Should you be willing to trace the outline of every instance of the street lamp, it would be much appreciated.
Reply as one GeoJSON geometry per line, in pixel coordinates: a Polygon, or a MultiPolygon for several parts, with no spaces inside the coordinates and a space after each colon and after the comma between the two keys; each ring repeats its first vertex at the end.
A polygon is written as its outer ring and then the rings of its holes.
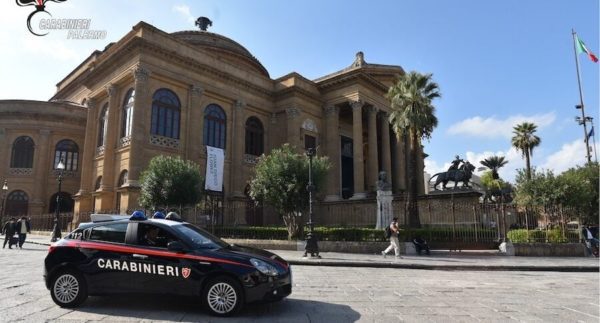
{"type": "Polygon", "coordinates": [[[313,193],[315,192],[316,188],[312,180],[312,160],[316,153],[315,148],[307,148],[306,154],[309,159],[309,182],[307,186],[307,190],[309,193],[309,222],[308,220],[309,231],[306,237],[306,241],[305,252],[303,257],[307,257],[307,254],[310,253],[312,258],[316,255],[320,259],[318,244],[318,240],[314,232],[314,222],[312,221],[313,209],[313,193]]]}
{"type": "Polygon", "coordinates": [[[61,188],[63,171],[65,168],[65,166],[62,159],[61,159],[56,167],[58,171],[58,191],[56,199],[55,215],[53,232],[51,242],[55,242],[61,238],[61,233],[59,225],[60,206],[60,202],[61,188]]]}
{"type": "Polygon", "coordinates": [[[2,203],[0,206],[0,223],[1,223],[4,216],[5,210],[5,201],[7,190],[8,192],[8,187],[7,180],[5,180],[2,187],[2,203]]]}

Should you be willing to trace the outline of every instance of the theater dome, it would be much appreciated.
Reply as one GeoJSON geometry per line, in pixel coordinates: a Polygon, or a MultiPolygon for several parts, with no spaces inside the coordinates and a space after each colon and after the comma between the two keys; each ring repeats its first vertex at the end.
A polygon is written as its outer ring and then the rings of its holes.
{"type": "Polygon", "coordinates": [[[206,31],[201,30],[199,31],[181,31],[170,34],[178,39],[186,42],[197,47],[217,54],[231,63],[242,67],[249,68],[269,78],[268,72],[264,67],[246,48],[231,39],[224,36],[206,31]]]}

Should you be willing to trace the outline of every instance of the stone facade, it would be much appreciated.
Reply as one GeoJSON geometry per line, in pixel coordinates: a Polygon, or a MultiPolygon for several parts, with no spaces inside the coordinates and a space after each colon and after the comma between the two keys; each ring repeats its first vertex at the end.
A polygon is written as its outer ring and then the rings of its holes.
{"type": "MultiPolygon", "coordinates": [[[[177,155],[196,162],[204,174],[206,162],[206,144],[225,149],[224,199],[242,203],[257,156],[288,142],[301,151],[314,144],[319,155],[328,155],[333,164],[326,186],[319,192],[325,202],[339,203],[345,200],[361,200],[373,196],[378,172],[384,170],[391,175],[394,193],[402,193],[407,187],[407,139],[394,136],[386,120],[390,109],[385,94],[397,75],[405,73],[400,66],[368,64],[359,52],[351,66],[312,81],[294,72],[273,80],[259,61],[241,45],[226,37],[206,31],[187,31],[167,33],[141,21],[120,40],[91,55],[57,85],[57,91],[49,102],[15,101],[0,101],[0,116],[9,115],[11,107],[31,107],[20,112],[25,120],[42,118],[44,122],[31,124],[24,129],[16,119],[0,118],[0,178],[8,178],[10,190],[21,189],[28,193],[32,202],[29,213],[43,212],[55,182],[48,159],[53,146],[60,137],[71,138],[79,145],[79,167],[73,177],[65,180],[63,189],[74,197],[74,213],[114,209],[124,212],[138,207],[140,175],[152,157],[159,155],[177,155]],[[35,141],[36,160],[31,175],[12,175],[8,156],[15,138],[21,133],[29,133],[35,141]],[[260,141],[248,140],[250,130],[260,141]],[[59,115],[67,111],[69,116],[61,120],[59,115]],[[44,185],[36,189],[39,180],[44,185]]],[[[234,215],[236,223],[244,223],[243,215],[234,215]]],[[[420,159],[418,174],[423,174],[423,163],[420,159]]]]}

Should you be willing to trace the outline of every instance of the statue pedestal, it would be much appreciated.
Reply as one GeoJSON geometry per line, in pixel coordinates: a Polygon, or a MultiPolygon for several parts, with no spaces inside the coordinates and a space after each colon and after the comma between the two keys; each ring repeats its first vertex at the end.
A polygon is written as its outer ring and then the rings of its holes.
{"type": "Polygon", "coordinates": [[[393,217],[393,209],[392,202],[393,198],[392,191],[385,191],[377,190],[377,216],[376,229],[382,229],[386,227],[386,226],[390,224],[393,217]]]}

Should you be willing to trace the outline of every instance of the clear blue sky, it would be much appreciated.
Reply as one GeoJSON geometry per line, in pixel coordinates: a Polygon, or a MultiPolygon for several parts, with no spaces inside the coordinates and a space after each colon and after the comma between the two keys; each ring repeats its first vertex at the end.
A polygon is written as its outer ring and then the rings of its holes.
{"type": "MultiPolygon", "coordinates": [[[[206,16],[213,20],[212,31],[234,39],[251,51],[275,78],[294,71],[312,80],[350,65],[357,51],[363,51],[367,62],[383,64],[401,65],[404,69],[433,74],[444,96],[435,102],[439,123],[430,142],[426,142],[427,170],[431,173],[443,170],[456,153],[474,162],[493,154],[503,154],[510,161],[500,175],[509,180],[514,179],[515,169],[525,166],[520,156],[510,149],[511,126],[526,119],[538,124],[542,144],[534,152],[532,164],[560,172],[584,162],[583,130],[573,121],[578,112],[573,106],[579,102],[571,29],[575,29],[590,50],[599,56],[599,6],[597,0],[471,1],[240,1],[226,0],[204,1],[171,1],[113,0],[95,1],[69,0],[64,3],[47,2],[47,10],[56,18],[91,18],[93,29],[107,30],[107,40],[68,40],[64,31],[54,31],[44,37],[32,36],[26,29],[25,20],[33,8],[17,7],[13,0],[0,3],[0,46],[0,99],[49,99],[57,83],[95,49],[102,49],[108,42],[118,40],[142,19],[168,32],[194,28],[193,17],[206,16]]],[[[585,104],[589,115],[599,122],[599,65],[580,55],[585,104]]]]}

